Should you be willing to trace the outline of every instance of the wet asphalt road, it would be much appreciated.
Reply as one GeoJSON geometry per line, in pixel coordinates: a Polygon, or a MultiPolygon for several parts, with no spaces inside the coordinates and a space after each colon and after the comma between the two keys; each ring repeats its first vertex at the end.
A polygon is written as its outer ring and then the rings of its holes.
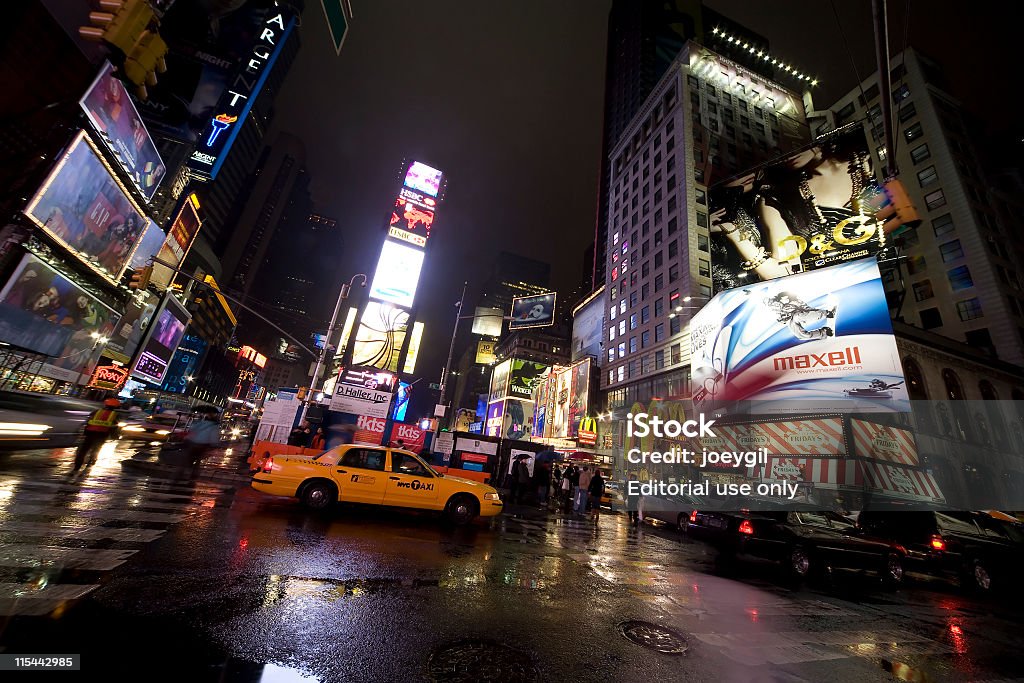
{"type": "Polygon", "coordinates": [[[309,514],[289,500],[264,496],[228,479],[187,481],[129,473],[120,464],[132,451],[110,443],[89,472],[71,476],[69,451],[37,451],[0,458],[0,653],[82,653],[83,673],[160,680],[176,676],[199,681],[420,681],[425,680],[678,681],[870,681],[901,680],[966,681],[1014,680],[1024,675],[1021,605],[966,597],[950,586],[915,583],[893,593],[855,578],[793,590],[768,567],[747,567],[727,576],[716,572],[713,551],[663,528],[630,529],[621,515],[603,514],[598,521],[566,518],[524,509],[469,528],[450,528],[431,515],[346,508],[324,515],[309,514]],[[624,638],[618,625],[633,619],[667,627],[686,639],[684,655],[663,654],[624,638]]]}

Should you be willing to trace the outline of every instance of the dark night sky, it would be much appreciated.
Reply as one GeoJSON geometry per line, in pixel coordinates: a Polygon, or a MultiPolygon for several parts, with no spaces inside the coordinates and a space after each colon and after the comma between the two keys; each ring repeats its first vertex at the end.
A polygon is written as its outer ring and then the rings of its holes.
{"type": "MultiPolygon", "coordinates": [[[[427,383],[437,381],[448,349],[454,310],[464,279],[469,281],[472,302],[498,252],[505,249],[552,263],[554,286],[565,292],[582,274],[582,252],[593,236],[600,155],[608,0],[568,0],[513,3],[480,3],[452,0],[372,2],[353,0],[355,19],[340,56],[334,54],[319,1],[310,0],[303,18],[301,51],[278,102],[275,126],[304,138],[317,208],[339,220],[345,246],[324,245],[338,252],[338,281],[360,271],[372,275],[403,156],[424,160],[448,173],[447,200],[438,215],[417,298],[426,327],[417,371],[427,383]]],[[[708,5],[767,36],[779,57],[821,77],[815,104],[825,106],[857,84],[830,3],[819,0],[780,0],[752,3],[747,0],[709,0],[708,5]]],[[[992,49],[1011,44],[1009,17],[997,19],[1003,5],[972,3],[973,15],[962,2],[921,0],[911,5],[910,42],[945,58],[953,92],[973,94],[981,89],[979,81],[1016,83],[1012,59],[985,61],[992,49]],[[958,29],[978,35],[972,43],[958,43],[958,29]]],[[[835,1],[862,78],[873,71],[874,49],[869,1],[835,1]]],[[[890,5],[891,42],[897,50],[902,45],[905,2],[893,1],[890,5]]],[[[1008,111],[989,115],[1000,126],[1008,120],[1008,111]]],[[[333,302],[335,291],[323,292],[333,302]]]]}

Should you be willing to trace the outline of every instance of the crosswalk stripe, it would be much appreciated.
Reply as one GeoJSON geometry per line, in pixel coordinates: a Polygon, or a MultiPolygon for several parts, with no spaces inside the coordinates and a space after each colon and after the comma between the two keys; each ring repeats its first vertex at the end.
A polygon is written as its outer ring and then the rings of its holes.
{"type": "Polygon", "coordinates": [[[0,566],[15,567],[38,567],[42,565],[57,565],[64,569],[77,569],[107,571],[123,564],[137,550],[111,550],[72,548],[13,543],[0,546],[0,566]]]}
{"type": "Polygon", "coordinates": [[[73,514],[93,519],[102,519],[114,521],[163,522],[176,523],[186,519],[187,515],[179,514],[160,513],[118,509],[75,509],[64,507],[13,503],[3,508],[7,514],[28,515],[34,515],[50,517],[67,517],[73,514]]]}
{"type": "Polygon", "coordinates": [[[162,485],[157,491],[143,485],[147,482],[139,482],[140,486],[127,486],[111,484],[106,482],[86,481],[78,483],[53,481],[46,481],[0,480],[0,489],[16,489],[37,488],[54,489],[66,491],[77,491],[85,489],[100,489],[106,491],[115,491],[134,492],[145,491],[154,495],[177,497],[216,497],[226,493],[225,489],[194,489],[187,487],[166,487],[162,485]]]}
{"type": "Polygon", "coordinates": [[[52,584],[39,589],[28,587],[24,584],[0,583],[0,616],[44,616],[51,613],[69,600],[77,600],[98,588],[99,584],[52,584]]]}
{"type": "Polygon", "coordinates": [[[157,529],[113,528],[96,525],[84,526],[68,526],[42,522],[13,521],[15,520],[0,522],[0,533],[11,532],[29,536],[42,536],[72,539],[89,540],[109,540],[148,543],[164,535],[166,531],[157,529]]]}
{"type": "MultiPolygon", "coordinates": [[[[99,504],[101,508],[129,505],[133,507],[183,511],[188,508],[202,506],[202,501],[191,501],[173,502],[148,500],[142,492],[130,493],[126,492],[113,494],[117,497],[110,497],[110,493],[106,491],[78,491],[77,495],[92,498],[103,498],[95,501],[79,499],[69,502],[69,509],[77,509],[70,505],[92,505],[99,504]],[[134,496],[139,500],[133,501],[127,499],[134,496]]],[[[54,494],[19,491],[15,496],[15,502],[54,501],[54,494]]]]}

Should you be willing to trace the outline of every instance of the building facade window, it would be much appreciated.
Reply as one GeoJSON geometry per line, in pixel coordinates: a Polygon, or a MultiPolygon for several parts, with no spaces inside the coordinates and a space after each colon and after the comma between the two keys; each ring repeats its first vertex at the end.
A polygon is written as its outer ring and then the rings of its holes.
{"type": "Polygon", "coordinates": [[[937,172],[934,166],[931,166],[917,173],[918,182],[921,187],[925,187],[932,184],[936,183],[938,180],[937,172]]]}
{"type": "Polygon", "coordinates": [[[982,307],[979,299],[977,297],[961,301],[956,304],[959,317],[963,321],[971,320],[983,317],[982,307]]]}
{"type": "Polygon", "coordinates": [[[939,327],[943,325],[941,315],[937,308],[929,308],[920,311],[921,324],[924,329],[931,329],[939,327]]]}
{"type": "Polygon", "coordinates": [[[914,163],[917,164],[931,157],[930,152],[927,144],[923,144],[911,150],[911,157],[914,163]]]}
{"type": "Polygon", "coordinates": [[[954,240],[940,245],[939,250],[944,263],[963,257],[964,253],[961,244],[959,240],[954,240]]]}
{"type": "Polygon", "coordinates": [[[933,289],[930,280],[927,279],[913,284],[913,290],[916,301],[923,301],[934,297],[933,289]]]}
{"type": "Polygon", "coordinates": [[[946,204],[946,199],[943,191],[939,189],[924,196],[926,205],[929,210],[933,210],[946,204]]]}
{"type": "Polygon", "coordinates": [[[967,266],[961,266],[948,271],[948,278],[952,289],[956,291],[972,287],[973,281],[967,266]]]}
{"type": "Polygon", "coordinates": [[[649,322],[650,316],[650,306],[644,306],[641,310],[641,324],[645,324],[649,322]]]}
{"type": "Polygon", "coordinates": [[[947,213],[932,220],[933,230],[935,236],[941,236],[954,231],[955,227],[951,215],[947,213]]]}
{"type": "Polygon", "coordinates": [[[654,329],[654,338],[656,343],[662,341],[664,337],[665,328],[664,323],[658,323],[654,329]]]}

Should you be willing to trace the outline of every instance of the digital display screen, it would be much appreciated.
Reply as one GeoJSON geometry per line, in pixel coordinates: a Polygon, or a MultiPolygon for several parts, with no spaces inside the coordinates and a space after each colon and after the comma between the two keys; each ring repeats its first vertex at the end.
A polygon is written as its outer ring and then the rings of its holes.
{"type": "Polygon", "coordinates": [[[412,306],[424,257],[424,251],[390,242],[384,242],[371,286],[370,297],[388,302],[407,308],[412,306]]]}
{"type": "Polygon", "coordinates": [[[407,187],[427,194],[432,197],[436,197],[439,191],[442,177],[442,172],[429,166],[420,162],[414,161],[409,168],[406,174],[405,179],[403,184],[407,187]]]}
{"type": "Polygon", "coordinates": [[[171,294],[166,294],[162,307],[158,310],[155,320],[150,326],[147,338],[132,373],[136,377],[157,384],[161,383],[167,371],[173,356],[183,336],[191,316],[171,294]]]}

